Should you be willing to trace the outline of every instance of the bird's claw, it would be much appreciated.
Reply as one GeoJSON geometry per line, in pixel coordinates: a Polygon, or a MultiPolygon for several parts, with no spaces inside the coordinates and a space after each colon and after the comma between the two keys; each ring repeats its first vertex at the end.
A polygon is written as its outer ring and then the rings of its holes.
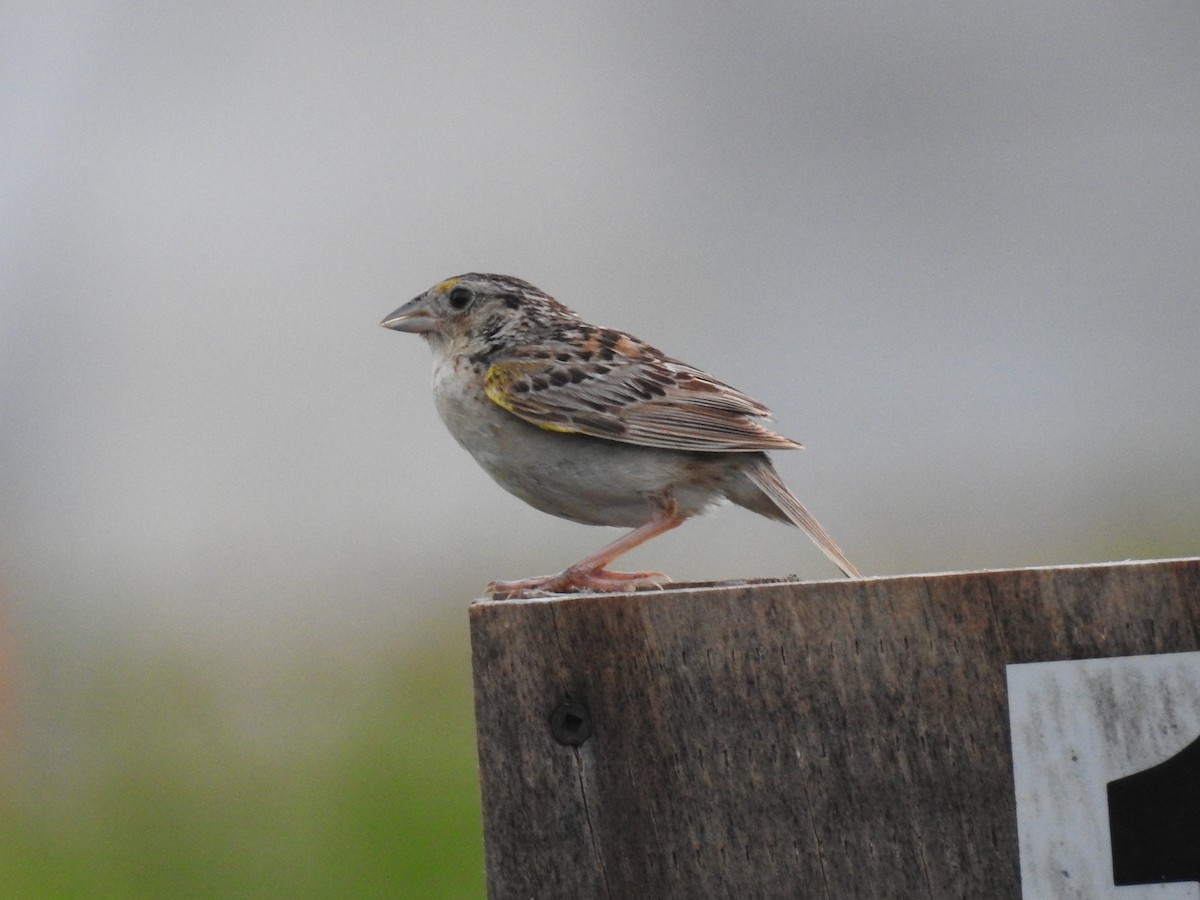
{"type": "Polygon", "coordinates": [[[492,600],[505,600],[531,595],[576,593],[584,591],[607,592],[629,591],[649,587],[659,588],[672,580],[662,573],[654,572],[623,573],[600,569],[576,569],[572,567],[556,575],[532,577],[515,581],[493,581],[488,584],[485,590],[492,600]]]}

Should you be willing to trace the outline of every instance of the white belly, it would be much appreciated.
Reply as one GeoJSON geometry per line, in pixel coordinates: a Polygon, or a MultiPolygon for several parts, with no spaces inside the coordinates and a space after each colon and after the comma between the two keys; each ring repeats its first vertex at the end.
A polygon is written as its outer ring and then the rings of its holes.
{"type": "Polygon", "coordinates": [[[722,497],[722,490],[709,478],[696,478],[697,455],[649,448],[580,435],[548,431],[528,423],[490,401],[476,378],[451,377],[450,361],[435,368],[434,391],[436,408],[453,436],[503,488],[541,511],[586,524],[634,527],[648,521],[673,496],[684,516],[694,515],[722,497]]]}

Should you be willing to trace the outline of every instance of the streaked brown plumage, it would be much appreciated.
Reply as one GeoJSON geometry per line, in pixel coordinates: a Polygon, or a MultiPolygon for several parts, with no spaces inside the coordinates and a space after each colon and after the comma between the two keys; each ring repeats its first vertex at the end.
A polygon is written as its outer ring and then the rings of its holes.
{"type": "Polygon", "coordinates": [[[667,581],[660,573],[616,573],[604,569],[616,557],[725,498],[765,516],[799,526],[848,577],[862,577],[829,536],[779,479],[765,451],[802,446],[767,429],[757,420],[771,416],[769,409],[741,392],[623,332],[590,325],[553,298],[518,278],[472,273],[445,280],[395,311],[381,323],[386,327],[423,335],[434,352],[434,402],[452,434],[500,485],[540,510],[582,523],[631,527],[636,530],[557,575],[490,584],[490,592],[616,590],[667,581]]]}

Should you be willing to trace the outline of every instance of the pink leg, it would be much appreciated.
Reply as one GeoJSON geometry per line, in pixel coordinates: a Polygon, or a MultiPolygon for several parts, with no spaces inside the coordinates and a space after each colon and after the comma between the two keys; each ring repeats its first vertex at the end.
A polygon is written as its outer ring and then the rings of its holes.
{"type": "Polygon", "coordinates": [[[652,519],[636,529],[576,563],[557,575],[536,577],[508,582],[497,581],[489,583],[485,591],[494,597],[499,594],[505,599],[526,591],[569,592],[578,590],[613,591],[626,590],[642,586],[657,586],[670,579],[660,573],[650,572],[626,573],[606,571],[605,567],[619,557],[653,538],[679,526],[685,520],[678,513],[674,500],[652,519]]]}

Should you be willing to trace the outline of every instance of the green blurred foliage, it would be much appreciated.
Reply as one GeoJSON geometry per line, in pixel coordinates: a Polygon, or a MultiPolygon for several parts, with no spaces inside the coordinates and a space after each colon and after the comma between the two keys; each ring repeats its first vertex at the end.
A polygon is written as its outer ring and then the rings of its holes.
{"type": "Polygon", "coordinates": [[[320,648],[287,652],[267,662],[228,659],[228,648],[87,653],[57,660],[40,657],[17,674],[16,704],[6,712],[0,785],[0,896],[5,898],[364,897],[472,898],[484,895],[482,849],[466,627],[460,617],[459,631],[436,637],[419,652],[320,648]]]}

